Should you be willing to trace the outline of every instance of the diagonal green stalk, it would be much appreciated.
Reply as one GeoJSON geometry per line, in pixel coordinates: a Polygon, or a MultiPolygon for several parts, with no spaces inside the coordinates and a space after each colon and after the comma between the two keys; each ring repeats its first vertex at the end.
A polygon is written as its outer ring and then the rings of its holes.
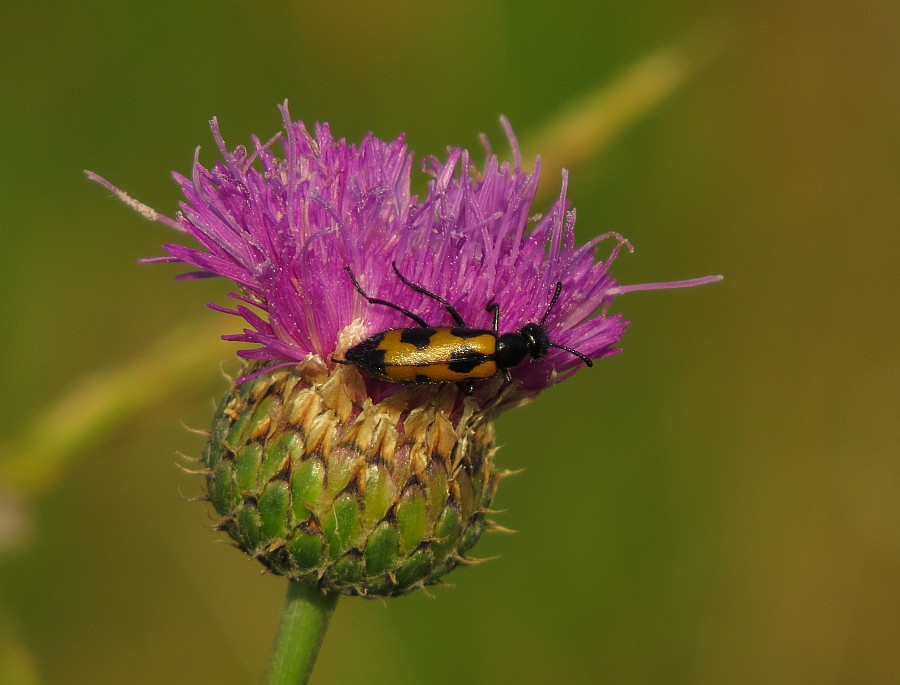
{"type": "MultiPolygon", "coordinates": [[[[699,27],[675,42],[643,57],[615,77],[568,103],[523,145],[523,159],[532,159],[540,153],[542,169],[571,168],[593,158],[608,146],[631,125],[654,110],[672,93],[719,52],[722,30],[717,24],[699,27]]],[[[538,197],[544,197],[557,182],[558,174],[545,174],[537,192],[538,197]]]]}
{"type": "Polygon", "coordinates": [[[311,674],[330,619],[338,600],[338,593],[325,594],[320,590],[303,582],[290,580],[267,679],[267,685],[303,685],[307,683],[311,674]]]}
{"type": "Polygon", "coordinates": [[[215,341],[222,330],[217,321],[215,327],[208,324],[184,326],[166,333],[139,357],[118,366],[86,374],[52,405],[35,415],[18,436],[0,442],[0,481],[26,500],[32,500],[48,491],[65,476],[67,470],[82,455],[90,453],[90,448],[111,435],[117,428],[147,414],[149,410],[179,393],[207,394],[211,385],[209,367],[232,352],[223,344],[215,341]]]}

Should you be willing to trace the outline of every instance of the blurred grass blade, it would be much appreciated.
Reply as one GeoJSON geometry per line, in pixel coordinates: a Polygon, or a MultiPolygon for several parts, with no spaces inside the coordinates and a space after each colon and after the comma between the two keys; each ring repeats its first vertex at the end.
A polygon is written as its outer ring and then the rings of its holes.
{"type": "Polygon", "coordinates": [[[38,685],[40,681],[34,659],[18,632],[12,620],[4,612],[0,612],[0,683],[7,685],[38,685]]]}
{"type": "Polygon", "coordinates": [[[36,496],[56,484],[74,458],[124,424],[178,392],[198,388],[208,388],[215,375],[211,372],[222,359],[234,354],[216,341],[220,330],[206,326],[185,326],[169,333],[137,359],[121,367],[96,372],[80,380],[54,405],[44,410],[26,427],[21,435],[0,447],[0,482],[26,499],[36,496]]]}
{"type": "Polygon", "coordinates": [[[708,27],[693,32],[678,42],[645,57],[621,74],[612,83],[606,83],[562,108],[548,124],[527,140],[524,146],[524,160],[540,155],[543,174],[539,196],[558,186],[558,169],[572,168],[595,156],[632,124],[651,111],[698,69],[715,55],[720,44],[718,31],[708,27]]]}

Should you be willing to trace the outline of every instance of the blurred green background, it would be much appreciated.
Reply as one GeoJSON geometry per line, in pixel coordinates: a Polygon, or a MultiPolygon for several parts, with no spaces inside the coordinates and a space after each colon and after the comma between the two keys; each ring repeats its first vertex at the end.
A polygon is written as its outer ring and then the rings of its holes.
{"type": "MultiPolygon", "coordinates": [[[[622,353],[499,420],[500,465],[525,471],[501,484],[499,521],[519,534],[486,537],[474,551],[499,559],[449,575],[453,587],[385,603],[346,599],[338,607],[313,681],[323,683],[891,683],[900,671],[900,367],[896,305],[900,274],[900,6],[895,1],[623,2],[288,3],[210,2],[106,3],[6,3],[0,22],[0,284],[2,291],[0,438],[7,459],[28,463],[30,444],[60,437],[91,405],[86,376],[140,359],[170,331],[201,322],[224,360],[234,353],[214,335],[235,330],[235,322],[202,306],[226,292],[225,282],[174,283],[175,268],[138,266],[170,233],[131,212],[80,173],[90,167],[166,214],[179,199],[169,170],[188,171],[196,144],[213,158],[207,119],[216,114],[231,146],[278,130],[276,103],[288,98],[295,118],[330,121],[337,134],[356,140],[369,129],[387,138],[404,131],[417,154],[441,154],[447,144],[477,148],[481,130],[503,149],[497,115],[506,114],[525,141],[543,129],[565,105],[615,78],[644,57],[703,27],[714,58],[609,146],[572,167],[570,197],[578,209],[580,240],[614,229],[632,239],[637,253],[620,258],[614,272],[624,284],[725,273],[724,283],[696,290],[626,295],[616,305],[633,323],[622,353]],[[81,388],[50,431],[32,422],[76,386],[81,388]]],[[[128,378],[120,405],[145,391],[161,395],[137,420],[114,421],[22,497],[0,485],[0,683],[251,683],[263,674],[286,586],[211,534],[203,504],[187,504],[198,483],[175,468],[176,452],[199,453],[202,440],[180,426],[205,427],[225,382],[216,363],[170,380],[152,368],[128,378]]],[[[559,170],[544,168],[552,188],[559,170]]]]}

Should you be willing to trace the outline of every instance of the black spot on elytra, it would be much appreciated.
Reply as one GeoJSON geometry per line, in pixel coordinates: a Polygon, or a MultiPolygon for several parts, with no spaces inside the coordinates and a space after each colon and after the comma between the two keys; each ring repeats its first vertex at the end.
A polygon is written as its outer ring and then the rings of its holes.
{"type": "Polygon", "coordinates": [[[464,347],[455,351],[451,354],[451,358],[448,364],[448,368],[452,371],[463,374],[467,374],[479,365],[488,360],[488,357],[482,353],[469,347],[464,347]]]}
{"type": "Polygon", "coordinates": [[[437,331],[433,328],[409,328],[403,330],[400,337],[400,342],[414,345],[419,350],[425,349],[429,346],[431,339],[437,331]]]}
{"type": "Polygon", "coordinates": [[[493,331],[461,327],[450,328],[450,333],[455,336],[461,338],[466,339],[479,337],[485,335],[493,335],[493,331]]]}
{"type": "Polygon", "coordinates": [[[378,349],[384,337],[383,333],[368,338],[362,342],[348,350],[345,356],[346,361],[364,370],[379,372],[383,372],[385,365],[385,350],[378,349]]]}

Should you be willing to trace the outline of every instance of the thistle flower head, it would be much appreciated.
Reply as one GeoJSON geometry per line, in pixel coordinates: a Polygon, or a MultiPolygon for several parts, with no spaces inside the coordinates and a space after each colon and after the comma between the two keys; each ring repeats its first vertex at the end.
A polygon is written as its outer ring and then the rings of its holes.
{"type": "Polygon", "coordinates": [[[627,290],[695,285],[716,279],[621,287],[608,271],[627,240],[609,233],[580,246],[574,241],[575,214],[566,201],[567,174],[563,173],[561,193],[543,216],[532,208],[540,167],[524,171],[517,141],[504,120],[514,162],[501,162],[485,144],[487,159],[479,168],[465,149],[449,148],[445,159],[425,158],[420,167],[429,179],[424,198],[410,194],[413,158],[402,137],[386,142],[368,133],[358,145],[333,137],[327,123],[308,128],[290,119],[286,104],[281,107],[285,131],[265,143],[254,136],[250,147],[227,148],[215,119],[210,124],[221,158],[209,168],[195,159],[190,177],[175,175],[184,197],[175,219],[158,215],[99,177],[91,176],[148,216],[194,238],[199,247],[167,242],[164,256],[146,261],[181,262],[194,268],[181,278],[221,276],[235,282],[234,306],[209,305],[244,320],[243,331],[224,337],[245,344],[237,353],[248,362],[247,373],[222,401],[205,454],[210,497],[222,518],[221,524],[245,549],[275,571],[344,592],[396,594],[437,578],[460,561],[481,532],[498,477],[493,465],[491,415],[527,400],[585,366],[567,347],[592,360],[615,354],[628,322],[607,311],[614,297],[627,290]],[[452,305],[468,328],[491,329],[496,307],[502,334],[539,321],[555,347],[510,369],[511,383],[499,377],[481,382],[471,398],[454,385],[410,387],[380,381],[335,363],[348,348],[381,331],[413,325],[399,309],[406,309],[434,327],[457,325],[441,298],[452,305]],[[354,276],[369,297],[394,304],[394,308],[366,300],[353,283],[354,276]],[[562,295],[548,312],[559,283],[562,295]]]}

